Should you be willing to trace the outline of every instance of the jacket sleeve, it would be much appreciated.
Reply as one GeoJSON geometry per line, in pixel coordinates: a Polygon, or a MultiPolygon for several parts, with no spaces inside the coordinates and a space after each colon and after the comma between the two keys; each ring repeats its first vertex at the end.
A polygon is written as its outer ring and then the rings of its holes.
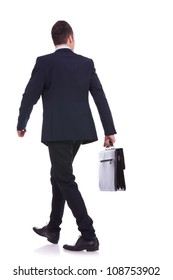
{"type": "Polygon", "coordinates": [[[100,118],[102,123],[105,135],[111,135],[116,134],[116,132],[115,128],[111,111],[106,97],[99,79],[96,73],[93,61],[91,59],[92,67],[92,72],[90,86],[90,92],[93,98],[99,113],[100,118]]]}
{"type": "Polygon", "coordinates": [[[35,65],[31,74],[31,77],[27,85],[21,101],[21,104],[19,110],[19,114],[17,126],[17,130],[21,130],[25,129],[34,105],[36,104],[40,97],[42,93],[44,86],[44,81],[45,81],[44,77],[44,73],[43,68],[40,63],[39,58],[37,58],[35,65]]]}

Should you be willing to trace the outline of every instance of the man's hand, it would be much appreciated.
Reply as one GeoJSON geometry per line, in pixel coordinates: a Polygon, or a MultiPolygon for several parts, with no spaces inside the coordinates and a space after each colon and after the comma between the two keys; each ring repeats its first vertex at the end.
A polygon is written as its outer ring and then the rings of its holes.
{"type": "Polygon", "coordinates": [[[26,129],[24,129],[20,131],[18,130],[17,129],[17,133],[19,137],[24,137],[25,133],[26,133],[26,129]]]}
{"type": "Polygon", "coordinates": [[[109,136],[105,136],[104,143],[104,147],[110,147],[110,143],[114,144],[116,140],[114,135],[107,135],[109,136]]]}

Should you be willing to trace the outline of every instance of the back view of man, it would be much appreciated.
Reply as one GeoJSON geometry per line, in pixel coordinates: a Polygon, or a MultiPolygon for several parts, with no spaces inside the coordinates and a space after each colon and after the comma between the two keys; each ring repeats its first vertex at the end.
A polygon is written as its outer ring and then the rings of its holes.
{"type": "Polygon", "coordinates": [[[96,235],[92,220],[88,213],[83,199],[75,181],[72,164],[81,144],[86,144],[97,140],[97,135],[93,119],[88,100],[89,93],[91,93],[97,107],[105,133],[104,146],[109,146],[110,142],[114,143],[115,139],[114,134],[116,133],[110,109],[105,95],[98,77],[95,71],[93,60],[74,53],[74,35],[71,26],[65,21],[57,21],[52,28],[52,37],[56,50],[55,52],[44,56],[38,57],[30,79],[26,87],[21,103],[18,120],[17,129],[18,136],[22,137],[25,135],[27,123],[33,108],[41,95],[43,103],[43,115],[42,136],[41,141],[48,147],[51,164],[52,204],[49,223],[41,228],[32,228],[36,233],[47,238],[49,242],[57,244],[60,236],[60,227],[63,215],[65,202],[66,201],[74,216],[79,230],[82,234],[74,245],[64,245],[63,248],[68,250],[79,251],[83,250],[94,251],[99,249],[99,242],[96,235]]]}

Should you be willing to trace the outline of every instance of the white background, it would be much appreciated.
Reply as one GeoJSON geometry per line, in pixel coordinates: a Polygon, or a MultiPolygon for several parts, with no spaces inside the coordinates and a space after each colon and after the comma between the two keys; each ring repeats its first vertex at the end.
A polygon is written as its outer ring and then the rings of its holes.
{"type": "MultiPolygon", "coordinates": [[[[34,267],[43,268],[65,268],[69,265],[75,268],[95,268],[104,271],[96,276],[83,276],[82,279],[135,279],[135,276],[107,276],[107,266],[160,266],[162,276],[136,276],[136,279],[172,279],[172,214],[173,210],[172,201],[172,165],[173,151],[172,120],[173,64],[173,1],[147,0],[96,1],[92,0],[82,1],[36,0],[24,1],[20,0],[12,1],[7,0],[0,3],[0,24],[1,50],[0,54],[1,88],[0,116],[1,130],[0,160],[1,164],[0,214],[1,230],[0,246],[1,262],[1,274],[6,279],[32,279],[32,276],[13,276],[13,269],[19,266],[26,268],[34,267]],[[96,230],[100,243],[100,251],[91,253],[81,252],[80,253],[64,251],[61,246],[66,243],[75,243],[79,234],[70,210],[66,208],[59,245],[52,245],[32,231],[33,226],[44,226],[49,219],[51,196],[51,188],[49,180],[49,170],[50,166],[47,148],[40,143],[42,116],[41,99],[35,106],[29,121],[25,138],[21,139],[16,136],[16,125],[21,98],[37,57],[55,51],[50,34],[51,26],[59,19],[67,20],[74,29],[76,44],[75,52],[92,58],[106,94],[111,108],[117,130],[116,147],[123,147],[126,161],[126,175],[127,192],[100,192],[98,188],[98,152],[103,149],[103,130],[95,107],[91,99],[91,105],[98,132],[99,141],[81,148],[74,165],[74,172],[96,230]]],[[[58,276],[40,276],[40,279],[57,279],[58,276]]]]}

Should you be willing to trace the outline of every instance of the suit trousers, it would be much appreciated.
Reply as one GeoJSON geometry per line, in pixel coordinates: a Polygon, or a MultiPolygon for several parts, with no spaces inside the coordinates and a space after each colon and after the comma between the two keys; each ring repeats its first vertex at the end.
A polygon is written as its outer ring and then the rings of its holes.
{"type": "Polygon", "coordinates": [[[50,231],[60,231],[60,224],[62,223],[62,219],[64,210],[65,203],[66,201],[74,216],[75,217],[78,228],[82,235],[84,239],[89,240],[95,238],[95,231],[93,227],[93,220],[89,216],[87,212],[86,206],[81,194],[75,181],[75,177],[73,173],[73,161],[81,145],[81,141],[59,141],[55,142],[49,142],[48,145],[49,152],[51,163],[51,173],[52,195],[52,208],[50,216],[50,221],[48,227],[50,231]]]}

